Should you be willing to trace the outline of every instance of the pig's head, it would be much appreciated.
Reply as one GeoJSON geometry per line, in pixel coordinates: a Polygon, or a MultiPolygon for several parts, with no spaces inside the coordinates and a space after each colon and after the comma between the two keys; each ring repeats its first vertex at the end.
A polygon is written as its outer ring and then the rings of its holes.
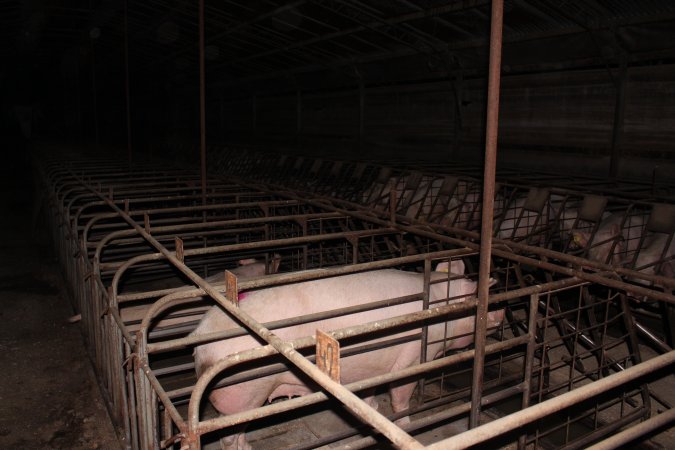
{"type": "Polygon", "coordinates": [[[592,236],[590,232],[575,229],[571,230],[572,244],[573,248],[583,249],[588,248],[588,258],[592,260],[604,263],[620,264],[620,255],[623,250],[624,244],[620,226],[617,222],[609,226],[599,228],[596,232],[591,243],[592,236]],[[613,248],[612,258],[609,259],[610,253],[613,248]]]}
{"type": "MultiPolygon", "coordinates": [[[[278,272],[279,267],[281,260],[281,255],[276,253],[275,253],[268,263],[267,268],[267,274],[274,274],[278,272]]],[[[248,266],[251,268],[257,264],[261,264],[261,261],[255,258],[245,258],[247,259],[242,259],[237,262],[240,267],[248,266]]]]}
{"type": "Polygon", "coordinates": [[[573,229],[570,232],[571,238],[572,236],[571,246],[576,249],[586,248],[590,239],[590,233],[581,230],[573,229]]]}
{"type": "Polygon", "coordinates": [[[448,263],[448,261],[444,261],[439,263],[434,270],[437,272],[443,272],[462,275],[465,273],[465,265],[462,259],[456,259],[448,263]]]}

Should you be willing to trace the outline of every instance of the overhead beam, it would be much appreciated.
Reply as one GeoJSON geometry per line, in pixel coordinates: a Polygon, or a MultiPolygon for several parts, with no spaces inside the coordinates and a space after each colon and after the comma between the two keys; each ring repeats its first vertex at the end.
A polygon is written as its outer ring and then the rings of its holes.
{"type": "MultiPolygon", "coordinates": [[[[311,72],[321,70],[327,65],[332,69],[357,64],[365,64],[382,60],[410,56],[418,53],[406,48],[402,48],[397,50],[373,54],[358,58],[345,58],[328,64],[318,65],[314,64],[296,68],[290,70],[276,71],[264,74],[258,74],[228,83],[224,83],[220,85],[235,85],[240,82],[247,82],[272,78],[279,76],[311,72]]],[[[526,42],[536,40],[574,35],[589,32],[586,28],[579,26],[573,26],[562,29],[549,30],[525,35],[508,35],[504,37],[503,43],[508,44],[526,42]]],[[[675,14],[654,15],[639,18],[606,20],[598,24],[597,29],[602,29],[660,22],[669,22],[675,20],[675,14]]],[[[487,38],[480,38],[446,45],[442,50],[448,52],[477,48],[487,46],[487,38]]],[[[544,64],[528,64],[523,66],[530,70],[544,69],[559,70],[573,66],[557,63],[548,63],[544,64]]],[[[630,55],[630,60],[641,60],[640,54],[630,55]]],[[[598,58],[589,59],[585,58],[577,60],[586,64],[598,58]]],[[[670,55],[671,51],[657,52],[657,53],[670,55]]],[[[642,54],[653,53],[655,52],[643,52],[642,54]]],[[[465,71],[465,75],[469,75],[469,71],[465,71]]]]}
{"type": "MultiPolygon", "coordinates": [[[[365,31],[371,31],[379,28],[436,16],[478,7],[489,4],[490,0],[468,0],[461,2],[453,2],[452,4],[428,9],[358,25],[354,27],[338,31],[328,33],[292,44],[278,47],[267,51],[251,55],[230,61],[226,64],[222,64],[217,67],[220,67],[230,64],[235,64],[239,62],[253,59],[266,57],[278,53],[300,48],[304,48],[308,46],[365,31]]],[[[324,3],[320,6],[327,6],[324,3]]]]}

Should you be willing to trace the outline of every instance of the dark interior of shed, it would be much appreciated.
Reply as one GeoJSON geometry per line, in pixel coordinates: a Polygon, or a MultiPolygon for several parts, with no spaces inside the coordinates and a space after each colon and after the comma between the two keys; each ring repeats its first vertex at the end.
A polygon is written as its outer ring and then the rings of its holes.
{"type": "MultiPolygon", "coordinates": [[[[390,158],[439,162],[456,161],[480,163],[483,152],[490,1],[354,1],[229,2],[205,5],[204,42],[206,102],[206,136],[209,144],[235,144],[316,157],[365,158],[386,161],[390,158]]],[[[599,177],[630,177],[667,182],[673,167],[673,49],[674,9],[670,1],[512,1],[505,1],[499,135],[500,166],[589,174],[599,177]]],[[[47,139],[84,145],[91,151],[127,147],[125,79],[128,73],[131,140],[133,152],[163,154],[178,147],[196,149],[173,156],[190,161],[199,160],[199,36],[197,2],[177,1],[129,2],[108,1],[68,2],[18,1],[3,4],[3,33],[2,105],[5,133],[26,139],[47,139]]]]}
{"type": "MultiPolygon", "coordinates": [[[[173,295],[196,295],[186,284],[212,296],[209,304],[237,303],[257,289],[377,269],[396,269],[423,275],[427,296],[435,264],[461,262],[464,281],[477,284],[476,314],[490,302],[489,312],[506,317],[476,333],[468,348],[480,362],[480,386],[467,352],[445,352],[455,371],[419,383],[413,428],[371,424],[382,436],[363,429],[354,418],[325,416],[293,393],[287,403],[271,397],[260,410],[301,411],[303,424],[284,429],[284,414],[253,423],[238,443],[243,448],[315,448],[320,443],[368,448],[406,448],[457,446],[463,431],[532,406],[541,409],[560,393],[579,396],[576,387],[641,367],[640,351],[657,374],[643,384],[618,382],[621,389],[529,429],[488,441],[486,448],[582,448],[624,427],[643,449],[666,448],[673,434],[672,381],[675,244],[675,3],[666,0],[229,0],[220,2],[177,0],[0,1],[0,132],[3,137],[3,188],[9,212],[1,226],[11,237],[4,259],[26,261],[1,270],[0,285],[15,293],[46,281],[67,298],[56,313],[80,325],[104,401],[87,405],[72,382],[87,371],[86,396],[93,396],[95,382],[71,329],[60,353],[78,354],[77,372],[58,369],[54,374],[69,383],[68,403],[48,420],[34,419],[37,438],[18,431],[19,407],[0,426],[0,444],[62,448],[145,448],[198,449],[229,448],[233,423],[216,427],[218,410],[197,399],[197,426],[187,422],[201,374],[187,344],[207,308],[180,300],[166,311],[157,306],[173,295]],[[493,183],[494,220],[480,236],[486,148],[491,19],[495,4],[503,4],[496,179],[493,183]],[[222,270],[241,274],[242,297],[221,292],[241,292],[222,270]],[[426,421],[459,419],[433,431],[426,421]],[[112,420],[116,433],[90,423],[112,420]],[[602,233],[615,226],[619,231],[598,245],[602,233]],[[522,404],[508,397],[517,391],[529,399],[522,404]],[[510,350],[529,336],[528,350],[510,350]],[[206,288],[217,284],[222,300],[206,288]],[[358,431],[349,445],[339,439],[358,431]]],[[[28,301],[3,301],[3,316],[25,316],[28,301]]],[[[378,388],[378,398],[392,422],[401,415],[378,388]]],[[[39,408],[33,400],[12,396],[24,408],[39,408]]],[[[209,388],[232,382],[221,375],[209,388]]],[[[328,389],[338,407],[344,398],[328,389]]],[[[43,345],[31,342],[17,352],[43,345]]]]}

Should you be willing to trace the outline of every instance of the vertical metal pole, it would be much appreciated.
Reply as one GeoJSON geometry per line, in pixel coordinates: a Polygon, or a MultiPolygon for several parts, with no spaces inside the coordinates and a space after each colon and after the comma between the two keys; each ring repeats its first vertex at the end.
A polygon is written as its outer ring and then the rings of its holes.
{"type": "Polygon", "coordinates": [[[81,71],[81,67],[79,57],[77,61],[76,82],[76,88],[75,86],[77,97],[77,113],[78,129],[79,137],[83,139],[85,131],[84,133],[85,128],[83,123],[82,104],[82,97],[80,83],[81,71]]]}
{"type": "MultiPolygon", "coordinates": [[[[524,368],[523,387],[521,409],[525,409],[530,406],[530,398],[532,391],[532,369],[534,365],[534,356],[537,343],[537,314],[539,302],[539,294],[531,294],[528,313],[528,334],[529,340],[527,346],[524,368]]],[[[525,432],[518,438],[518,449],[526,449],[526,445],[527,433],[525,432]]]]}
{"type": "Polygon", "coordinates": [[[95,49],[94,38],[90,38],[91,40],[91,66],[92,88],[92,104],[93,110],[94,132],[94,140],[95,148],[98,152],[99,144],[99,132],[97,106],[97,88],[95,68],[95,49]]]}
{"type": "Polygon", "coordinates": [[[204,0],[199,0],[199,68],[200,94],[200,157],[201,179],[202,203],[206,205],[206,151],[205,96],[205,68],[204,45],[204,0]]]}
{"type": "Polygon", "coordinates": [[[461,144],[462,122],[462,105],[463,79],[463,72],[460,70],[454,81],[451,81],[450,87],[453,92],[454,108],[454,113],[453,130],[454,134],[451,152],[451,156],[453,159],[459,157],[461,144]]]}
{"type": "Polygon", "coordinates": [[[360,77],[359,82],[359,119],[358,140],[359,148],[361,148],[363,144],[364,130],[364,116],[365,90],[363,81],[360,77]]]}
{"type": "Polygon", "coordinates": [[[616,92],[614,116],[612,135],[610,161],[610,178],[616,178],[618,174],[620,155],[620,139],[623,132],[623,128],[625,112],[626,82],[627,76],[627,62],[625,57],[622,59],[618,78],[615,83],[616,92]]]}
{"type": "Polygon", "coordinates": [[[129,60],[128,37],[128,0],[124,0],[124,52],[125,74],[125,85],[126,107],[126,117],[127,137],[128,159],[130,165],[132,162],[132,152],[131,129],[130,106],[130,94],[129,71],[129,60]]]}
{"type": "Polygon", "coordinates": [[[252,123],[253,131],[256,132],[258,127],[257,120],[257,95],[253,93],[252,100],[252,123]]]}
{"type": "Polygon", "coordinates": [[[494,199],[495,191],[495,178],[498,124],[502,36],[503,14],[503,0],[492,0],[492,6],[489,67],[485,157],[484,172],[482,218],[480,249],[480,261],[478,285],[478,303],[476,312],[475,333],[475,359],[472,382],[470,427],[473,428],[479,425],[484,369],[484,363],[488,304],[494,199]]]}
{"type": "Polygon", "coordinates": [[[219,111],[220,115],[219,119],[219,123],[221,130],[221,138],[223,142],[225,140],[224,139],[227,135],[226,130],[227,126],[225,117],[225,103],[224,94],[221,94],[220,99],[220,105],[219,111]]]}
{"type": "Polygon", "coordinates": [[[299,89],[296,94],[296,116],[297,120],[296,127],[296,139],[298,147],[300,147],[302,130],[302,93],[299,89]]]}

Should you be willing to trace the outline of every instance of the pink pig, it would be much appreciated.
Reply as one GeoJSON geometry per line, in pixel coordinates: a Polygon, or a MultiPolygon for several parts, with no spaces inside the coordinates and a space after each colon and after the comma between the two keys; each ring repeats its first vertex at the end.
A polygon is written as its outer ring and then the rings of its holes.
{"type": "MultiPolygon", "coordinates": [[[[262,276],[267,273],[272,274],[278,271],[281,258],[279,254],[275,254],[268,265],[263,261],[251,258],[239,260],[237,267],[230,270],[233,274],[242,279],[247,278],[262,276]]],[[[150,308],[152,304],[150,303],[143,304],[125,307],[120,309],[121,316],[122,320],[126,323],[130,332],[137,331],[142,321],[150,308]]],[[[166,327],[181,324],[192,321],[196,321],[198,316],[204,313],[210,307],[200,306],[185,309],[181,309],[181,316],[175,317],[163,318],[153,326],[158,327],[166,327]]],[[[205,280],[212,284],[220,283],[224,283],[224,270],[208,277],[205,280]]],[[[193,288],[190,285],[180,289],[188,290],[193,288]]]]}
{"type": "MultiPolygon", "coordinates": [[[[423,274],[393,270],[379,270],[274,287],[249,292],[238,306],[261,323],[423,292],[423,274]]],[[[210,393],[209,400],[221,414],[232,414],[258,407],[275,398],[308,394],[313,391],[294,372],[288,371],[217,389],[210,393]]],[[[420,363],[420,342],[413,341],[382,349],[341,358],[341,383],[345,384],[405,368],[420,363]]],[[[421,310],[421,301],[410,303],[274,330],[275,334],[286,341],[314,334],[317,329],[326,331],[384,319],[421,310]]],[[[460,335],[473,332],[475,319],[472,315],[447,322],[429,325],[429,342],[437,342],[428,346],[429,359],[436,357],[444,350],[442,340],[444,336],[461,336],[447,343],[445,350],[464,348],[473,341],[473,335],[460,335]]],[[[250,335],[197,346],[194,353],[197,374],[201,376],[213,364],[233,353],[259,346],[260,342],[250,335]]],[[[431,300],[475,295],[476,282],[463,278],[454,280],[442,282],[431,285],[430,296],[431,300]]],[[[198,335],[238,327],[236,323],[218,307],[213,307],[203,318],[193,335],[198,335]]],[[[405,411],[417,383],[389,387],[394,412],[405,411]]],[[[242,429],[220,440],[222,449],[250,449],[242,429]]],[[[440,263],[432,275],[432,280],[447,280],[447,275],[438,271],[448,272],[448,263],[440,263]]],[[[494,327],[502,322],[504,311],[489,312],[488,327],[494,327]]],[[[464,274],[464,263],[460,260],[453,262],[450,269],[453,274],[464,274]]],[[[366,397],[366,401],[373,407],[377,407],[373,397],[366,397]]],[[[410,420],[406,417],[399,422],[405,424],[410,420]]],[[[459,298],[451,302],[463,301],[459,298]]]]}
{"type": "Polygon", "coordinates": [[[588,231],[576,230],[571,230],[571,234],[573,238],[573,246],[580,248],[585,248],[589,247],[588,255],[588,259],[608,264],[619,265],[626,254],[630,254],[638,250],[644,224],[644,218],[641,216],[629,216],[624,222],[622,214],[612,214],[603,220],[599,225],[595,234],[591,239],[591,235],[588,231]]]}
{"type": "MultiPolygon", "coordinates": [[[[675,260],[671,259],[675,254],[675,238],[669,241],[669,236],[664,234],[656,234],[648,244],[640,250],[633,268],[646,274],[653,275],[659,275],[672,278],[675,277],[675,260]],[[668,248],[665,247],[668,243],[668,248]]],[[[641,284],[649,285],[647,281],[637,278],[629,278],[628,280],[641,284]]]]}

